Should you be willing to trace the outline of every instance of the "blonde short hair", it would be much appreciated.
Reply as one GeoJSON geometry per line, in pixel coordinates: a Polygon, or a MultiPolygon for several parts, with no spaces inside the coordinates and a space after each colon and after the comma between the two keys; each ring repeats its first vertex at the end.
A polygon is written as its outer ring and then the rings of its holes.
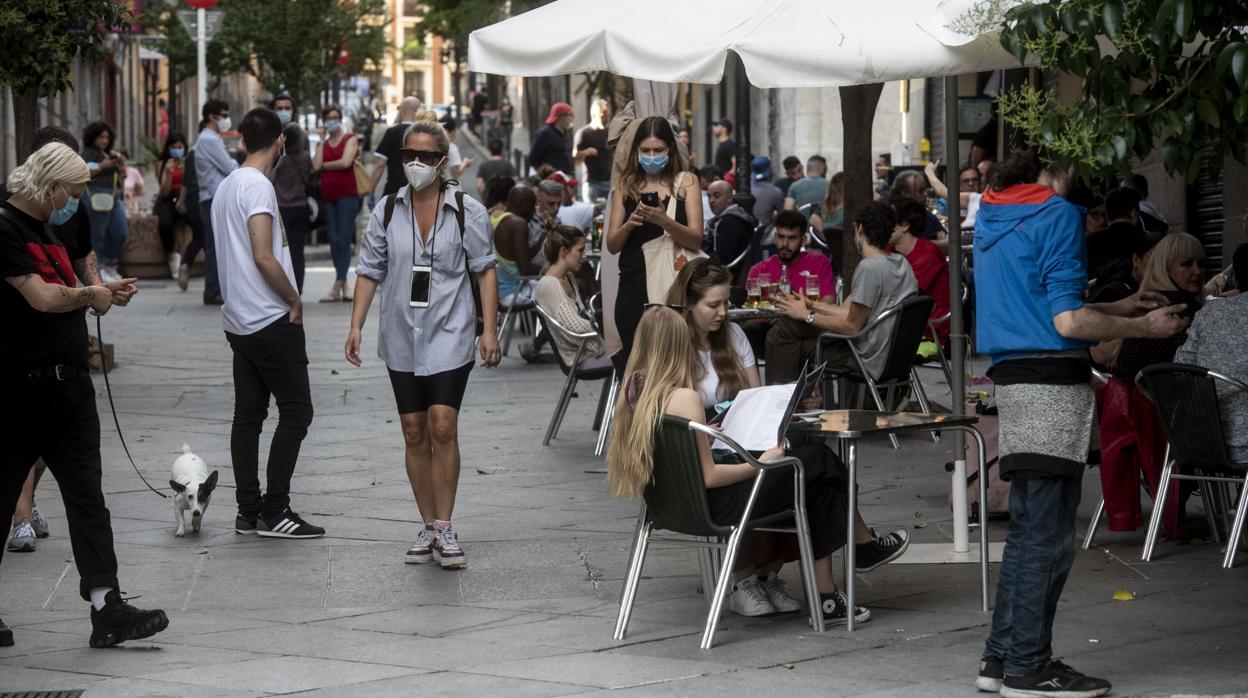
{"type": "Polygon", "coordinates": [[[89,181],[90,174],[85,162],[74,150],[59,142],[52,142],[45,145],[30,155],[24,163],[12,170],[7,179],[7,187],[14,195],[34,201],[42,202],[51,197],[48,188],[54,182],[65,184],[83,184],[89,181]]]}
{"type": "Polygon", "coordinates": [[[1140,286],[1141,290],[1159,292],[1180,290],[1170,277],[1169,268],[1174,261],[1185,258],[1204,260],[1206,256],[1203,246],[1198,239],[1187,233],[1177,232],[1165,235],[1152,249],[1140,286]]]}
{"type": "MultiPolygon", "coordinates": [[[[442,125],[435,120],[431,121],[424,120],[419,119],[413,123],[404,131],[403,147],[407,147],[407,142],[413,134],[425,134],[434,138],[439,150],[444,153],[449,153],[450,145],[449,137],[442,125]]],[[[440,177],[444,180],[449,178],[445,161],[440,170],[440,177]]],[[[435,112],[425,112],[430,115],[435,112]]]]}

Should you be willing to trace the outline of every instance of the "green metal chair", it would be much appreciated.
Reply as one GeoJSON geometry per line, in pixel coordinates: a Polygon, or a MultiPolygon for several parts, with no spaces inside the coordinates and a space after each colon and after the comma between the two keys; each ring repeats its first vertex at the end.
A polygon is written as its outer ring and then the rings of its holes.
{"type": "MultiPolygon", "coordinates": [[[[1156,364],[1142,369],[1136,379],[1137,386],[1153,403],[1165,428],[1168,441],[1163,468],[1150,522],[1142,559],[1150,562],[1161,523],[1162,512],[1171,480],[1193,480],[1201,482],[1206,514],[1212,514],[1216,509],[1230,510],[1230,496],[1227,489],[1230,484],[1241,484],[1241,498],[1235,519],[1228,532],[1228,543],[1222,567],[1232,569],[1248,510],[1248,463],[1234,463],[1226,450],[1216,383],[1224,383],[1226,389],[1248,394],[1248,384],[1199,366],[1180,364],[1156,364]],[[1175,465],[1182,470],[1182,474],[1174,472],[1175,465]]],[[[1219,523],[1212,515],[1210,520],[1215,538],[1220,538],[1219,523]]]]}
{"type": "Polygon", "coordinates": [[[723,558],[716,578],[704,555],[702,577],[704,591],[714,590],[701,643],[701,649],[710,649],[727,593],[732,582],[734,565],[742,538],[747,531],[794,533],[798,536],[803,584],[815,632],[823,632],[824,626],[818,596],[813,563],[813,550],[806,519],[804,470],[800,459],[788,456],[769,463],[760,462],[738,444],[712,428],[680,418],[664,415],[656,435],[652,480],[645,490],[632,545],[629,565],[621,595],[620,608],[613,638],[624,640],[648,548],[654,542],[698,548],[702,551],[723,550],[723,558]],[[746,462],[757,469],[750,497],[740,521],[723,526],[712,521],[696,438],[698,432],[724,443],[746,462]],[[753,517],[753,507],[763,480],[768,472],[787,468],[794,469],[795,505],[792,509],[760,517],[753,517]],[[774,526],[790,519],[795,523],[791,528],[774,526]],[[654,531],[666,531],[679,536],[654,535],[654,531]]]}

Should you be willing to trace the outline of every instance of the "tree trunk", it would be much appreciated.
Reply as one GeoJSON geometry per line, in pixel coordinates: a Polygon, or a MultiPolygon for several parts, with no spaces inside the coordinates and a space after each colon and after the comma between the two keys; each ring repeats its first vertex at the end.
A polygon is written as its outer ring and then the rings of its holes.
{"type": "Polygon", "coordinates": [[[839,87],[843,128],[844,186],[844,235],[842,241],[842,265],[841,274],[848,294],[853,272],[860,258],[854,240],[854,221],[858,210],[870,204],[873,198],[872,181],[872,161],[871,138],[874,115],[883,87],[882,83],[839,87]]]}
{"type": "Polygon", "coordinates": [[[24,162],[33,151],[34,134],[37,129],[38,94],[34,88],[23,93],[14,95],[15,155],[18,163],[24,162]]]}

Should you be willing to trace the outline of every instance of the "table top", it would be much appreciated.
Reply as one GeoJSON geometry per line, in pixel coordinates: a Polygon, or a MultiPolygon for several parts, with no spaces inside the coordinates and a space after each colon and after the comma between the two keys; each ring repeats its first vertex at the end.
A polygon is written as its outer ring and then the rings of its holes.
{"type": "Polygon", "coordinates": [[[929,414],[910,412],[884,412],[860,410],[834,410],[822,412],[819,422],[796,422],[787,429],[791,433],[849,438],[909,431],[922,431],[944,427],[975,425],[979,418],[975,415],[929,414]]]}
{"type": "Polygon", "coordinates": [[[783,315],[777,308],[732,308],[727,311],[728,320],[736,322],[759,319],[764,319],[777,318],[783,315]]]}

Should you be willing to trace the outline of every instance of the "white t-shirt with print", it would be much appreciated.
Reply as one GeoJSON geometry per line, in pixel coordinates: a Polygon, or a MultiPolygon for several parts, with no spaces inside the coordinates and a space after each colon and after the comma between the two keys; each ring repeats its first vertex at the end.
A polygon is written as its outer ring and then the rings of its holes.
{"type": "MultiPolygon", "coordinates": [[[[705,408],[709,408],[724,400],[717,396],[720,381],[715,371],[710,351],[699,350],[698,355],[705,374],[698,386],[698,390],[705,408]]],[[[731,341],[741,365],[746,368],[755,366],[757,362],[748,338],[743,329],[735,323],[727,321],[731,341]]]]}
{"type": "Polygon", "coordinates": [[[223,326],[226,332],[241,335],[253,334],[289,312],[289,306],[267,284],[256,265],[252,252],[248,222],[253,216],[266,214],[271,218],[273,255],[282,267],[293,289],[295,281],[291,259],[273,185],[263,173],[253,167],[241,167],[228,175],[220,184],[213,199],[211,213],[221,291],[224,302],[222,309],[223,326]]]}

